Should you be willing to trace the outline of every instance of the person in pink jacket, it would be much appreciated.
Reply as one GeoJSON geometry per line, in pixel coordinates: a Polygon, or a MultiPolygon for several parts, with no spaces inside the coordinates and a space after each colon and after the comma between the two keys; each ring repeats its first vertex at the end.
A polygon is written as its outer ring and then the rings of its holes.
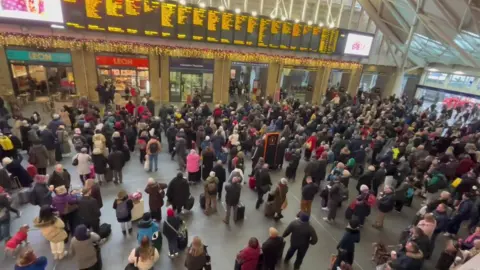
{"type": "Polygon", "coordinates": [[[200,175],[201,177],[200,170],[200,157],[196,151],[192,149],[187,157],[186,166],[186,167],[188,174],[188,181],[191,183],[198,183],[200,180],[200,175]]]}
{"type": "Polygon", "coordinates": [[[417,227],[421,228],[426,235],[431,239],[432,235],[435,230],[437,223],[433,214],[429,213],[426,213],[424,217],[417,225],[417,227]]]}

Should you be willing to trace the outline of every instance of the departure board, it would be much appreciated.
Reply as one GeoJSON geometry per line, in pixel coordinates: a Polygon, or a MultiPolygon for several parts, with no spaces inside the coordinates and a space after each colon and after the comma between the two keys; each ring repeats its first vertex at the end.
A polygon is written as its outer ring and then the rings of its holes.
{"type": "Polygon", "coordinates": [[[98,31],[106,31],[107,27],[105,17],[105,5],[104,1],[100,0],[85,0],[85,9],[87,29],[89,30],[98,31]]]}
{"type": "Polygon", "coordinates": [[[161,36],[165,38],[176,38],[177,12],[177,4],[174,2],[162,2],[161,5],[161,19],[160,17],[161,25],[161,36]]]}
{"type": "Polygon", "coordinates": [[[138,18],[141,14],[141,0],[105,0],[105,7],[106,13],[107,31],[115,33],[126,34],[142,34],[142,31],[140,31],[141,24],[138,18]]]}
{"type": "Polygon", "coordinates": [[[233,44],[234,29],[234,25],[235,21],[234,15],[232,12],[224,11],[226,12],[222,12],[222,14],[221,19],[222,17],[221,26],[221,43],[229,44],[233,44]]]}
{"type": "Polygon", "coordinates": [[[216,43],[220,42],[221,36],[221,16],[220,12],[216,9],[208,9],[207,14],[207,41],[210,42],[216,42],[216,43]]]}
{"type": "Polygon", "coordinates": [[[259,22],[258,41],[258,47],[269,47],[269,42],[271,34],[271,24],[272,20],[267,18],[260,18],[259,22]]]}
{"type": "Polygon", "coordinates": [[[310,44],[310,51],[313,52],[318,52],[319,50],[319,48],[321,36],[322,31],[321,27],[317,26],[315,26],[312,28],[312,32],[310,44]]]}
{"type": "Polygon", "coordinates": [[[160,29],[160,25],[159,21],[161,17],[160,10],[161,3],[160,0],[143,0],[143,16],[144,20],[142,20],[144,34],[147,36],[160,36],[161,32],[160,29]]]}
{"type": "Polygon", "coordinates": [[[282,22],[278,20],[272,20],[271,23],[271,34],[269,42],[269,47],[272,48],[276,49],[279,48],[281,39],[282,26],[282,22]]]}
{"type": "Polygon", "coordinates": [[[337,42],[339,34],[339,30],[337,29],[322,29],[322,33],[320,42],[319,51],[320,53],[325,54],[331,54],[335,52],[336,50],[337,42]]]}
{"type": "Polygon", "coordinates": [[[310,49],[310,44],[312,33],[312,26],[310,25],[304,25],[303,27],[303,31],[302,31],[300,47],[299,46],[300,51],[309,51],[310,49]]]}
{"type": "Polygon", "coordinates": [[[196,41],[203,41],[207,38],[205,38],[206,34],[207,16],[207,11],[205,8],[195,7],[193,8],[192,29],[192,39],[196,41]]]}
{"type": "Polygon", "coordinates": [[[292,22],[290,21],[284,21],[282,24],[281,37],[280,48],[283,49],[289,49],[290,47],[290,42],[292,34],[292,22]]]}
{"type": "Polygon", "coordinates": [[[192,31],[192,11],[193,11],[191,6],[188,6],[178,5],[177,10],[178,10],[177,19],[177,39],[184,40],[189,40],[191,39],[192,31]]]}
{"type": "Polygon", "coordinates": [[[62,0],[62,4],[63,16],[65,24],[68,27],[76,29],[86,29],[86,17],[85,0],[62,0]]]}
{"type": "Polygon", "coordinates": [[[256,17],[251,16],[248,18],[247,27],[247,35],[245,43],[245,45],[250,46],[257,46],[258,42],[258,28],[259,30],[258,21],[259,19],[256,17]]]}
{"type": "Polygon", "coordinates": [[[303,25],[299,23],[294,23],[292,27],[292,34],[290,44],[290,50],[298,50],[300,46],[301,42],[301,38],[303,25]]]}
{"type": "Polygon", "coordinates": [[[248,15],[242,14],[236,14],[235,17],[234,39],[234,44],[239,45],[245,45],[246,40],[248,19],[248,15]]]}

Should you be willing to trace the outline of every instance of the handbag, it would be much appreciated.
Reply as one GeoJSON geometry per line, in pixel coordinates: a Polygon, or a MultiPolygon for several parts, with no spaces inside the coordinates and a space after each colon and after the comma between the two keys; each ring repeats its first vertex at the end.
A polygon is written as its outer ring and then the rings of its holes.
{"type": "Polygon", "coordinates": [[[208,246],[204,246],[205,251],[205,255],[206,261],[203,269],[205,270],[209,270],[213,269],[211,267],[211,257],[208,252],[207,247],[208,246]]]}
{"type": "Polygon", "coordinates": [[[125,270],[139,270],[139,269],[136,265],[138,264],[140,253],[139,255],[139,250],[137,249],[135,249],[135,253],[136,261],[135,263],[131,263],[127,264],[127,267],[126,265],[125,270]]]}
{"type": "MultiPolygon", "coordinates": [[[[185,238],[185,231],[184,229],[180,230],[181,229],[177,230],[169,223],[169,222],[165,220],[164,223],[166,223],[170,228],[176,232],[179,237],[181,237],[185,238]],[[181,231],[183,232],[178,232],[181,231]]],[[[183,221],[181,226],[185,226],[184,225],[183,221]]]]}
{"type": "Polygon", "coordinates": [[[72,164],[73,166],[77,166],[79,162],[78,159],[78,155],[76,155],[73,160],[72,164]]]}

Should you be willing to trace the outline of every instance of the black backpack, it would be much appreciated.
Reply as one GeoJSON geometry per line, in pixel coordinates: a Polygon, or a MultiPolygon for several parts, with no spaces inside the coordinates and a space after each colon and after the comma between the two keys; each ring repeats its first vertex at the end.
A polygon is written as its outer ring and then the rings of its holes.
{"type": "Polygon", "coordinates": [[[159,149],[158,144],[156,141],[155,143],[152,143],[149,145],[149,149],[150,153],[154,154],[158,152],[159,149]]]}

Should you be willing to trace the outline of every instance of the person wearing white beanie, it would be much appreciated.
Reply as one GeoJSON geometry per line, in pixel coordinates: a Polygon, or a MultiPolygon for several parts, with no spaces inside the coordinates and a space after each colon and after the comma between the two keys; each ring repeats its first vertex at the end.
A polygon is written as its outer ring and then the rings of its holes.
{"type": "Polygon", "coordinates": [[[218,186],[219,180],[214,171],[210,171],[209,175],[205,181],[204,186],[205,204],[205,208],[204,212],[207,216],[208,215],[217,211],[217,200],[218,186]]]}

